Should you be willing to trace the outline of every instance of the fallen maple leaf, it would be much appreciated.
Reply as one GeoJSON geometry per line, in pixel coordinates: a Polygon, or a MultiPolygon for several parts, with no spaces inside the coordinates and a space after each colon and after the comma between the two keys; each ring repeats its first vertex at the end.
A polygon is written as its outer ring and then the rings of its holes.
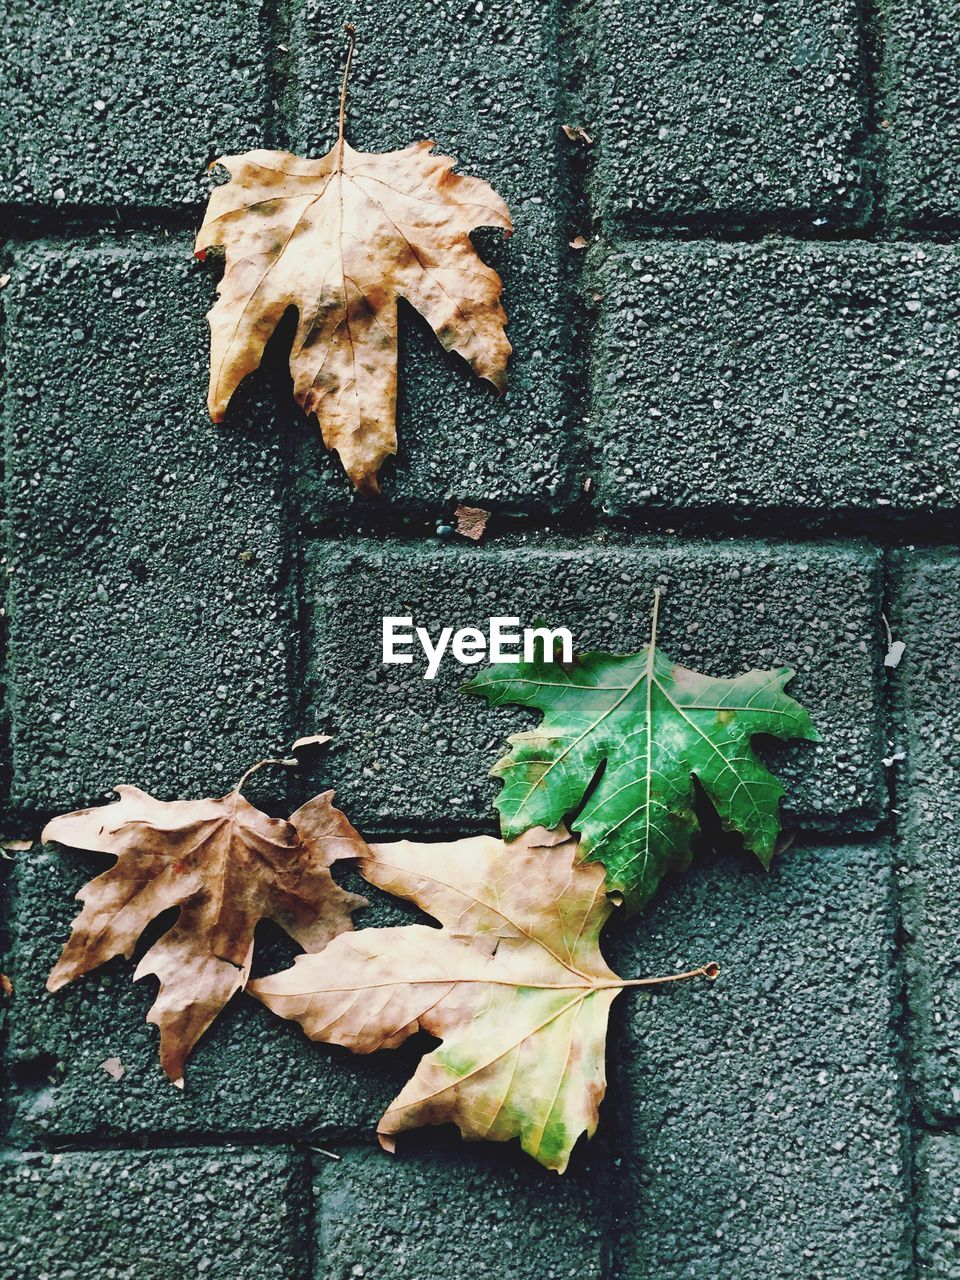
{"type": "Polygon", "coordinates": [[[659,593],[655,598],[651,644],[636,655],[586,654],[570,668],[540,661],[496,664],[463,687],[497,705],[508,703],[538,708],[545,714],[537,729],[510,736],[511,751],[490,772],[504,782],[496,801],[505,838],[513,839],[532,826],[553,826],[575,813],[572,828],[581,835],[581,856],[606,866],[608,889],[623,897],[631,912],[644,907],[668,870],[689,868],[697,825],[694,779],[699,781],[727,830],[741,832],[746,847],[769,867],[779,830],[779,804],[784,789],[751,750],[753,735],[820,740],[806,710],[783,692],[794,673],[788,668],[748,672],[734,679],[712,678],[681,667],[655,647],[659,593]]]}
{"type": "Polygon", "coordinates": [[[433,141],[423,141],[399,151],[380,154],[355,152],[344,139],[345,95],[353,44],[352,33],[341,95],[338,140],[323,159],[304,159],[285,152],[261,150],[219,159],[232,179],[213,191],[194,251],[200,259],[213,247],[223,247],[227,266],[211,313],[211,372],[208,405],[213,421],[221,422],[235,388],[260,362],[266,343],[287,308],[297,308],[299,319],[290,358],[296,400],[308,414],[316,415],[326,447],[338,452],[346,472],[361,491],[379,492],[377,474],[384,459],[396,452],[397,300],[402,296],[424,316],[445,348],[460,353],[478,375],[504,391],[510,344],[505,336],[500,277],[477,257],[468,233],[481,225],[512,229],[508,207],[485,181],[453,173],[454,158],[432,154],[433,141]]]}
{"type": "Polygon", "coordinates": [[[180,906],[178,921],[144,954],[133,979],[152,974],[160,979],[160,991],[146,1019],[161,1028],[160,1061],[167,1075],[181,1088],[185,1058],[235,992],[247,985],[255,927],[261,919],[272,919],[305,948],[316,951],[352,926],[351,913],[366,901],[339,888],[328,870],[335,860],[364,855],[367,846],[342,813],[332,806],[332,791],[311,799],[286,821],[271,818],[251,805],[239,792],[250,770],[235,790],[222,798],[163,802],[132,786],[116,786],[120,801],[54,818],[40,838],[75,848],[116,854],[116,865],[84,886],[76,897],[85,904],[46,986],[53,992],[117,955],[129,958],[144,927],[166,909],[180,906]]]}
{"type": "Polygon", "coordinates": [[[506,1140],[519,1136],[523,1149],[547,1167],[562,1172],[580,1133],[594,1134],[605,1086],[604,1047],[609,1008],[621,989],[698,975],[716,977],[716,965],[666,979],[622,980],[606,965],[599,948],[599,933],[611,910],[601,867],[576,863],[576,842],[565,830],[549,831],[537,828],[510,845],[486,835],[440,844],[393,843],[372,846],[358,866],[369,883],[417,903],[444,927],[415,925],[365,930],[335,939],[320,955],[299,956],[290,970],[252,982],[247,990],[275,1012],[300,1023],[308,1036],[364,1053],[397,1046],[421,1028],[442,1040],[441,1045],[422,1059],[415,1074],[379,1121],[378,1136],[385,1149],[393,1151],[395,1134],[414,1127],[454,1122],[466,1139],[506,1140]]]}

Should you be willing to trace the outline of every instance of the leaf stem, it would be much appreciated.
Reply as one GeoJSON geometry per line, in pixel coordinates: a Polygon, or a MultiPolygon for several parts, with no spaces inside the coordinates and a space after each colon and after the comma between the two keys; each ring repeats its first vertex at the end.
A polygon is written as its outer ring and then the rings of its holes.
{"type": "Polygon", "coordinates": [[[339,107],[338,145],[342,156],[343,146],[345,138],[345,125],[347,86],[356,39],[356,30],[354,24],[346,23],[344,27],[348,40],[348,47],[341,88],[339,107]]]}
{"type": "Polygon", "coordinates": [[[260,760],[246,770],[234,789],[236,793],[240,793],[247,780],[255,773],[261,769],[268,766],[279,766],[289,768],[298,767],[299,761],[294,758],[287,758],[283,759],[275,758],[260,760]]]}
{"type": "Polygon", "coordinates": [[[258,979],[257,987],[276,999],[301,999],[305,996],[391,988],[402,985],[491,985],[538,990],[557,990],[561,991],[582,990],[586,995],[599,990],[614,990],[676,982],[703,976],[712,981],[720,974],[719,964],[712,963],[684,973],[632,980],[595,981],[585,975],[582,983],[563,982],[553,983],[532,981],[526,982],[516,978],[501,978],[485,976],[447,976],[417,978],[409,980],[399,977],[392,977],[380,982],[365,982],[351,986],[335,986],[312,988],[301,987],[293,991],[268,991],[264,984],[271,978],[258,979]]]}
{"type": "Polygon", "coordinates": [[[661,591],[660,586],[654,588],[654,595],[652,615],[650,646],[652,650],[655,647],[657,638],[659,610],[660,605],[661,591]]]}
{"type": "Polygon", "coordinates": [[[885,613],[881,612],[881,617],[886,636],[888,650],[893,646],[893,637],[890,625],[885,613]]]}
{"type": "Polygon", "coordinates": [[[689,971],[665,976],[620,981],[608,984],[612,987],[641,987],[681,981],[703,976],[712,981],[716,979],[720,971],[719,965],[714,961],[708,964],[689,971]]]}

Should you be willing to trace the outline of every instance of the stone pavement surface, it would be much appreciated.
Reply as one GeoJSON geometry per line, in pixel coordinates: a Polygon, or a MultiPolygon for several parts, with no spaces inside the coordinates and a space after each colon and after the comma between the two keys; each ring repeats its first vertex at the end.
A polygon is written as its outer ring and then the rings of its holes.
{"type": "MultiPolygon", "coordinates": [[[[0,1280],[387,1280],[561,1280],[915,1280],[960,1277],[960,440],[960,59],[956,0],[674,0],[438,0],[413,6],[395,0],[9,1],[0,38],[5,91],[0,146],[5,565],[0,682],[0,835],[34,839],[50,814],[102,801],[123,781],[167,798],[225,793],[249,764],[305,732],[333,731],[333,747],[298,777],[258,776],[250,794],[278,812],[329,785],[365,835],[443,837],[494,829],[492,763],[530,716],[462,695],[463,668],[381,665],[380,617],[408,614],[432,630],[504,614],[571,628],[579,646],[630,651],[646,641],[653,587],[663,590],[661,643],[675,659],[719,675],[787,663],[823,742],[760,747],[785,783],[789,844],[768,875],[721,832],[641,916],[610,931],[609,960],[637,976],[717,959],[719,982],[621,998],[614,1007],[600,1129],[559,1180],[510,1147],[466,1146],[444,1129],[409,1136],[388,1159],[371,1135],[424,1045],[360,1059],[313,1043],[248,998],[236,998],[191,1057],[183,1093],[162,1076],[146,1015],[154,985],[120,960],[51,996],[43,986],[76,911],[74,895],[103,859],[36,843],[0,861],[3,1089],[0,1140],[0,1280]],[[321,155],[334,137],[345,20],[359,27],[347,132],[360,149],[391,149],[425,137],[498,189],[513,210],[514,235],[477,234],[479,251],[502,274],[514,356],[501,402],[402,305],[397,455],[378,504],[357,499],[291,398],[280,336],[217,428],[206,418],[207,326],[217,267],[190,258],[215,156],[265,145],[321,155]],[[457,501],[494,511],[480,545],[451,535],[457,501]],[[899,665],[886,667],[887,627],[906,647],[899,665]],[[567,139],[562,124],[582,125],[593,145],[567,139]]],[[[297,948],[268,927],[258,939],[257,971],[285,966],[297,948]]],[[[369,924],[409,921],[413,910],[370,890],[369,924]]]]}

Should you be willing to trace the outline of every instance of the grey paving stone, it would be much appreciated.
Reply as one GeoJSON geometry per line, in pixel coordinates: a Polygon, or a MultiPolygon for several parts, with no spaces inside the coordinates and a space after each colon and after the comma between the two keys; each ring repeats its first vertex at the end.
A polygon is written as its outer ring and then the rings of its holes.
{"type": "MultiPolygon", "coordinates": [[[[0,606],[0,814],[8,807],[10,777],[9,720],[7,706],[7,674],[6,669],[8,644],[6,608],[0,606]]],[[[6,393],[6,309],[2,302],[3,295],[0,291],[0,323],[3,327],[0,339],[0,406],[6,393]]],[[[6,498],[2,481],[5,460],[0,460],[0,540],[6,543],[7,529],[6,498]]],[[[4,274],[8,271],[10,252],[8,244],[0,244],[0,265],[4,274]]]]}
{"type": "Polygon", "coordinates": [[[617,1091],[602,1122],[616,1129],[623,1153],[613,1277],[715,1280],[905,1280],[913,1276],[902,1092],[891,1028],[895,1008],[894,921],[889,850],[795,847],[778,857],[770,874],[728,857],[702,865],[658,901],[608,948],[616,970],[624,976],[667,974],[715,959],[722,971],[714,986],[691,982],[663,989],[653,998],[623,995],[614,1006],[610,1071],[617,1091]]]}
{"type": "Polygon", "coordinates": [[[960,256],[955,246],[766,242],[759,244],[636,244],[622,246],[599,267],[597,285],[602,301],[596,339],[594,434],[602,505],[614,513],[675,509],[777,514],[785,521],[861,510],[877,517],[905,513],[954,511],[960,502],[960,368],[955,354],[960,321],[960,256]]]}
{"type": "Polygon", "coordinates": [[[929,1135],[921,1139],[917,1153],[917,1185],[919,1206],[917,1240],[918,1274],[928,1280],[953,1280],[960,1272],[960,1137],[952,1135],[929,1135]]]}
{"type": "Polygon", "coordinates": [[[303,1157],[289,1150],[264,1148],[241,1151],[227,1148],[220,1150],[179,1149],[147,1152],[111,1151],[13,1155],[0,1160],[0,1275],[21,1280],[170,1280],[172,1276],[202,1277],[206,1280],[301,1280],[306,1275],[307,1189],[303,1157]]]}
{"type": "MultiPolygon", "coordinates": [[[[8,1025],[4,1078],[11,1080],[11,1132],[19,1145],[155,1136],[249,1137],[259,1135],[323,1139],[345,1133],[367,1135],[420,1056],[422,1045],[365,1058],[309,1042],[297,1026],[274,1016],[249,997],[239,996],[224,1011],[187,1061],[183,1092],[172,1086],[159,1068],[157,1030],[143,1021],[157,989],[153,979],[132,982],[137,962],[149,943],[174,921],[168,918],[149,928],[131,961],[116,960],[51,996],[44,984],[80,908],[73,896],[86,881],[110,865],[107,858],[36,846],[16,858],[14,942],[7,969],[15,989],[8,1025]],[[124,1074],[116,1081],[101,1066],[108,1058],[119,1058],[124,1074]]],[[[288,967],[297,948],[273,927],[261,926],[256,937],[255,975],[288,967]]],[[[413,910],[362,884],[355,874],[348,887],[365,894],[373,904],[355,917],[358,926],[405,923],[413,910]]]]}
{"type": "Polygon", "coordinates": [[[291,628],[286,590],[283,459],[270,399],[252,406],[250,388],[225,427],[210,424],[204,404],[208,354],[204,312],[211,296],[210,279],[190,257],[189,242],[179,237],[167,247],[136,240],[121,247],[33,246],[17,257],[5,295],[11,316],[7,413],[7,501],[10,520],[10,688],[15,802],[29,809],[54,810],[88,803],[118,782],[134,783],[169,798],[229,790],[245,767],[291,737],[287,668],[291,628]]]}
{"type": "Polygon", "coordinates": [[[960,69],[960,59],[955,38],[960,15],[958,0],[938,0],[934,5],[923,0],[891,0],[882,7],[885,60],[883,77],[885,133],[888,149],[887,165],[888,209],[895,219],[917,226],[960,217],[960,117],[955,88],[960,69]]]}
{"type": "Polygon", "coordinates": [[[773,5],[721,0],[684,0],[666,5],[654,0],[596,0],[592,12],[594,74],[589,77],[584,112],[596,138],[597,170],[594,197],[603,216],[628,225],[672,223],[700,215],[718,214],[729,219],[783,217],[838,224],[857,220],[869,206],[867,177],[860,159],[865,123],[860,42],[860,11],[854,0],[787,0],[773,5]]]}
{"type": "MultiPolygon", "coordinates": [[[[335,142],[344,21],[355,22],[359,33],[348,104],[347,136],[354,147],[372,151],[399,149],[421,139],[434,139],[439,152],[457,157],[459,171],[487,180],[507,202],[514,221],[514,233],[478,232],[473,240],[504,281],[503,299],[512,347],[507,394],[502,398],[475,377],[459,357],[445,354],[428,326],[404,303],[397,408],[399,455],[385,475],[384,492],[389,501],[440,507],[453,498],[516,509],[561,507],[574,495],[567,418],[582,356],[571,350],[563,296],[568,247],[557,153],[562,140],[554,97],[556,5],[515,5],[503,0],[417,6],[415,23],[404,0],[307,0],[295,17],[291,147],[302,154],[321,155],[335,142]]],[[[344,501],[344,484],[338,464],[329,460],[314,429],[302,449],[298,477],[315,502],[344,501]]]]}
{"type": "Polygon", "coordinates": [[[427,829],[452,832],[491,827],[497,783],[486,775],[504,751],[507,735],[536,723],[536,715],[515,707],[495,708],[457,691],[474,670],[446,658],[435,681],[423,680],[425,663],[420,656],[410,665],[381,665],[382,616],[411,616],[435,638],[442,626],[486,625],[490,616],[519,616],[523,626],[539,621],[570,628],[577,648],[630,652],[647,642],[654,584],[665,586],[660,638],[663,649],[683,664],[729,677],[749,668],[790,664],[799,672],[791,690],[808,707],[825,740],[821,745],[776,745],[768,756],[787,787],[786,822],[827,829],[870,828],[879,820],[884,800],[877,684],[880,657],[877,556],[865,548],[810,544],[621,542],[600,536],[570,545],[521,541],[476,548],[416,543],[317,543],[311,548],[305,582],[309,631],[307,724],[335,733],[328,771],[346,811],[367,830],[427,829]]]}
{"type": "Polygon", "coordinates": [[[409,1137],[395,1158],[373,1149],[345,1152],[339,1162],[318,1159],[319,1193],[316,1214],[316,1280],[387,1280],[394,1277],[438,1280],[451,1275],[476,1280],[551,1280],[562,1277],[600,1280],[606,1244],[606,1172],[598,1138],[574,1162],[561,1180],[511,1148],[480,1144],[468,1147],[448,1141],[444,1150],[442,1131],[430,1130],[422,1136],[430,1145],[409,1137]]]}
{"type": "Polygon", "coordinates": [[[928,1119],[960,1118],[960,934],[956,905],[960,896],[960,677],[960,550],[905,553],[897,565],[897,604],[892,622],[896,636],[907,645],[901,663],[891,675],[897,692],[899,736],[893,745],[907,754],[897,765],[897,801],[903,838],[898,854],[902,864],[901,885],[906,943],[906,959],[917,1098],[928,1119]]]}
{"type": "Polygon", "coordinates": [[[32,204],[159,207],[204,201],[209,185],[205,167],[217,156],[261,145],[268,99],[265,61],[268,43],[259,0],[226,0],[213,7],[196,0],[105,0],[65,0],[53,6],[40,0],[12,0],[7,6],[0,48],[7,88],[0,158],[0,201],[32,204]]]}

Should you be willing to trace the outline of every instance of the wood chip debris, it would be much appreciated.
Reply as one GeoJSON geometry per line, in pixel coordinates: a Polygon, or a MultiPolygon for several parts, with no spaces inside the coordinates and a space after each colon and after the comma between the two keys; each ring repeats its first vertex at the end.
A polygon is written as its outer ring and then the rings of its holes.
{"type": "Polygon", "coordinates": [[[491,512],[483,508],[460,505],[455,510],[455,524],[456,532],[460,535],[474,541],[479,541],[484,535],[491,512]]]}
{"type": "Polygon", "coordinates": [[[899,664],[903,656],[906,647],[905,642],[897,640],[891,643],[884,658],[884,665],[889,668],[896,668],[899,664]]]}
{"type": "Polygon", "coordinates": [[[295,753],[299,750],[306,747],[323,745],[331,740],[331,735],[319,734],[300,737],[292,745],[292,751],[295,753]]]}
{"type": "Polygon", "coordinates": [[[582,126],[565,123],[561,127],[565,135],[570,141],[581,142],[587,145],[592,145],[593,139],[582,126]]]}

